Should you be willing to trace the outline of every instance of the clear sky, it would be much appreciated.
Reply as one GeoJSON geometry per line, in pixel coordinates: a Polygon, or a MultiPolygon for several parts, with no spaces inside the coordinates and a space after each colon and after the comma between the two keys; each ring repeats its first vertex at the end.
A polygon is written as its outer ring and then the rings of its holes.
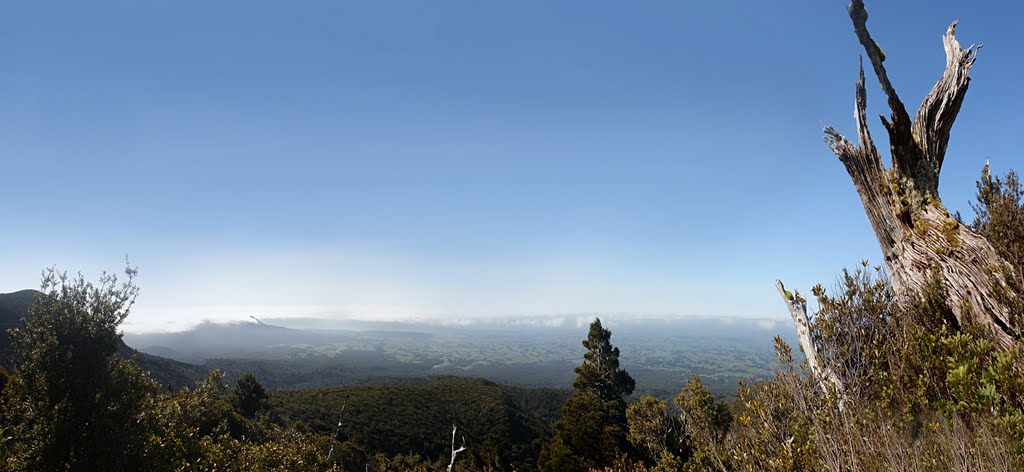
{"type": "MultiPolygon", "coordinates": [[[[748,1],[326,1],[234,2],[133,0],[117,2],[7,1],[0,3],[0,293],[38,286],[40,268],[53,266],[94,276],[121,267],[126,253],[140,269],[141,298],[125,329],[176,329],[203,319],[314,315],[373,317],[643,313],[787,317],[772,283],[776,277],[803,290],[864,258],[879,262],[879,249],[844,168],[821,140],[823,123],[853,135],[853,89],[860,50],[841,0],[748,1]]],[[[941,35],[956,17],[960,41],[985,43],[951,141],[940,189],[946,207],[965,213],[986,154],[997,172],[1024,167],[1019,146],[1024,8],[1018,2],[868,1],[870,29],[886,52],[890,78],[913,111],[943,70],[941,35]]],[[[876,81],[869,75],[869,115],[887,113],[876,81]]],[[[874,138],[887,148],[880,125],[874,138]]]]}

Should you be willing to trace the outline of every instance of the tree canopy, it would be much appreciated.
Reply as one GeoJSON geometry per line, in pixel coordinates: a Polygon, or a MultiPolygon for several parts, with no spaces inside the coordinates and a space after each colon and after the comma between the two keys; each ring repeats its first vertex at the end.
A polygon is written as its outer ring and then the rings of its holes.
{"type": "Polygon", "coordinates": [[[610,343],[611,332],[602,326],[601,320],[597,318],[590,326],[588,336],[582,343],[587,350],[584,356],[584,362],[575,369],[577,376],[573,385],[574,389],[579,392],[591,392],[597,395],[602,401],[623,401],[625,397],[631,394],[635,388],[635,381],[628,372],[619,368],[619,349],[610,343]]]}

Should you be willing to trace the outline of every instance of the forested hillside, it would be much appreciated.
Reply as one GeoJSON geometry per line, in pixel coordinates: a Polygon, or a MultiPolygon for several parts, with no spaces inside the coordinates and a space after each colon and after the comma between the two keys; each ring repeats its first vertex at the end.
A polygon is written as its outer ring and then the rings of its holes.
{"type": "Polygon", "coordinates": [[[536,463],[541,443],[550,433],[551,424],[560,416],[559,409],[569,392],[558,389],[528,389],[507,387],[479,379],[447,377],[427,380],[407,381],[397,385],[373,387],[350,387],[277,392],[270,403],[276,414],[301,427],[348,442],[362,451],[373,451],[390,456],[404,454],[419,456],[432,462],[449,454],[451,427],[457,424],[460,436],[465,437],[470,446],[462,459],[483,469],[510,470],[530,470],[536,463]]]}

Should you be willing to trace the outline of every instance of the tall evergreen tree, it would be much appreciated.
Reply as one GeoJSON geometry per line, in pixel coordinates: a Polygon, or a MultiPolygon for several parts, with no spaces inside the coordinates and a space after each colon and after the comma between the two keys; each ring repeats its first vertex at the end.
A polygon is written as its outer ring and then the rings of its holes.
{"type": "Polygon", "coordinates": [[[574,389],[578,392],[594,392],[602,401],[624,401],[624,398],[632,393],[635,387],[635,381],[625,370],[619,369],[619,349],[612,346],[610,340],[611,332],[603,327],[598,317],[591,325],[588,336],[582,343],[587,350],[584,356],[584,363],[575,369],[577,376],[574,382],[574,389]]]}
{"type": "Polygon", "coordinates": [[[635,387],[635,380],[624,370],[619,368],[619,349],[612,346],[610,340],[611,332],[602,326],[599,318],[591,324],[588,336],[582,343],[587,350],[584,356],[584,362],[576,369],[577,377],[574,383],[574,394],[562,406],[562,419],[555,424],[556,436],[542,448],[538,466],[543,471],[584,471],[612,466],[630,447],[627,438],[626,404],[625,397],[631,394],[635,387]]]}

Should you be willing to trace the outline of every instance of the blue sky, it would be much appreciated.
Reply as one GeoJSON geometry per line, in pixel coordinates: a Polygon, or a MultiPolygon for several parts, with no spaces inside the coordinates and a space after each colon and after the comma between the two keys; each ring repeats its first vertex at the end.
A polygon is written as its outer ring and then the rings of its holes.
{"type": "MultiPolygon", "coordinates": [[[[851,182],[820,137],[823,123],[852,135],[853,88],[860,51],[841,0],[784,2],[408,1],[177,2],[0,2],[0,293],[37,286],[40,268],[54,266],[95,276],[102,269],[118,269],[126,253],[140,269],[141,298],[125,329],[176,329],[203,319],[244,319],[248,314],[386,317],[645,313],[786,317],[772,282],[779,276],[793,288],[831,282],[839,270],[864,258],[879,262],[879,251],[851,182]]],[[[984,42],[968,96],[952,136],[940,188],[946,207],[965,213],[986,154],[997,171],[1024,167],[1019,148],[1022,7],[1011,1],[971,6],[953,1],[888,2],[868,2],[872,32],[886,52],[889,74],[909,109],[914,109],[940,74],[944,61],[940,36],[955,17],[962,43],[984,42]]],[[[869,74],[869,115],[887,113],[877,85],[869,74]]],[[[876,125],[875,138],[885,147],[882,128],[876,125]]]]}

